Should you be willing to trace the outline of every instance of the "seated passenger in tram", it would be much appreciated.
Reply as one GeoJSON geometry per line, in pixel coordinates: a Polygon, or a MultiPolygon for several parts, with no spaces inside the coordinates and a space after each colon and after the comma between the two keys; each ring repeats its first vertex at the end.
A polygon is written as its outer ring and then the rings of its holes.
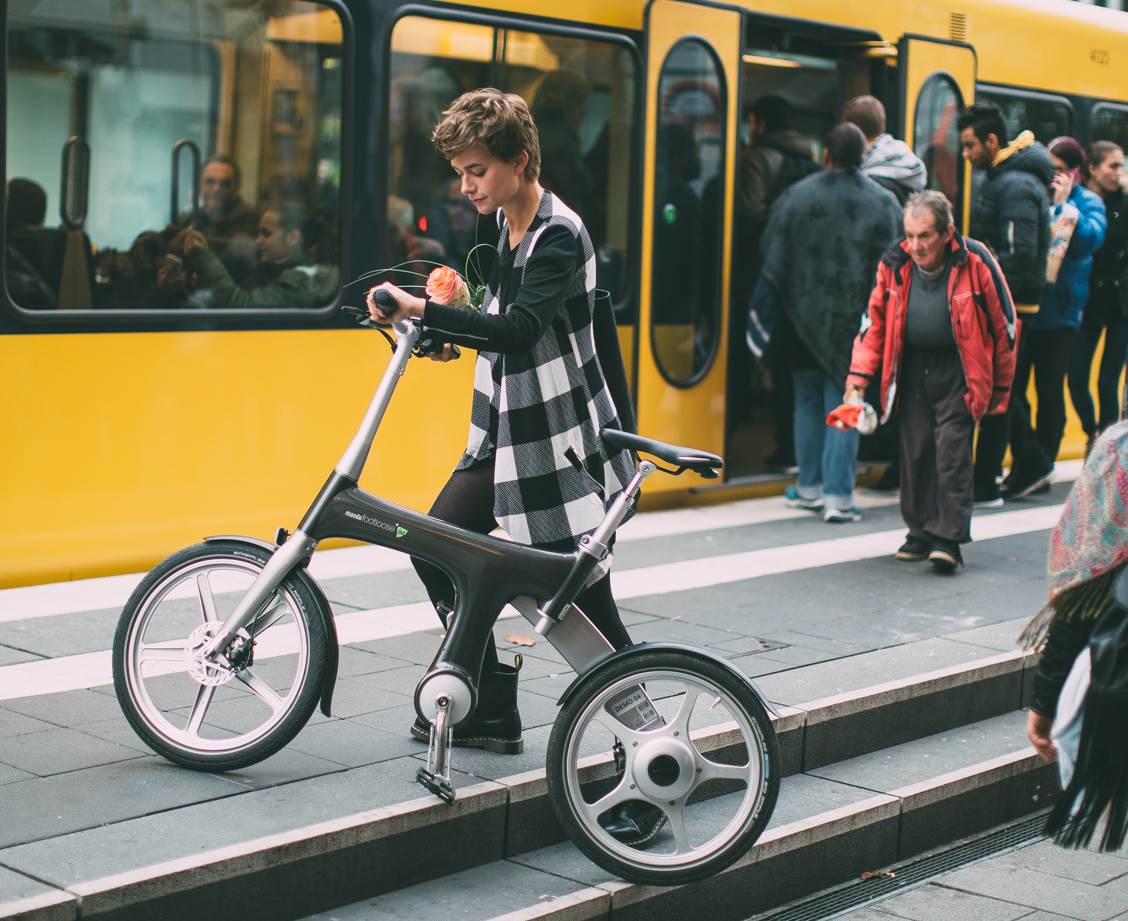
{"type": "Polygon", "coordinates": [[[16,304],[26,308],[52,308],[56,306],[58,277],[61,270],[63,251],[63,237],[57,230],[45,228],[43,224],[46,212],[47,197],[44,189],[32,180],[14,177],[8,183],[6,193],[6,236],[7,240],[6,273],[8,289],[16,304]]]}
{"type": "Polygon", "coordinates": [[[230,156],[215,154],[207,160],[201,172],[199,193],[200,209],[195,215],[183,214],[177,224],[182,228],[190,227],[200,232],[206,240],[209,248],[219,259],[236,282],[242,284],[252,276],[258,264],[255,237],[259,223],[259,212],[240,197],[241,174],[237,164],[230,156]]]}
{"type": "MultiPolygon", "coordinates": [[[[222,263],[210,249],[204,235],[195,229],[187,232],[183,244],[185,269],[194,282],[189,301],[190,306],[222,308],[311,308],[325,305],[335,297],[339,282],[337,266],[312,261],[306,250],[305,211],[292,205],[282,205],[276,210],[267,210],[261,217],[257,233],[258,267],[250,285],[237,285],[222,263]]],[[[324,240],[319,240],[318,245],[324,247],[324,240]]]]}

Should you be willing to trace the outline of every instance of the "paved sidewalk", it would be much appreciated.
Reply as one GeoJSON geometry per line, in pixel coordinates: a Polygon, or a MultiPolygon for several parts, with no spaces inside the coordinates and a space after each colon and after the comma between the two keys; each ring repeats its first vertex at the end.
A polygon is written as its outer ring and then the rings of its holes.
{"type": "MultiPolygon", "coordinates": [[[[111,683],[108,654],[121,606],[138,576],[0,591],[0,792],[4,805],[0,834],[0,896],[12,869],[20,886],[54,876],[66,854],[81,854],[87,879],[119,871],[116,861],[131,848],[150,862],[179,858],[184,849],[222,848],[234,834],[271,834],[279,827],[388,805],[420,795],[412,780],[426,746],[408,737],[414,688],[441,639],[419,582],[402,555],[360,548],[318,553],[310,567],[333,606],[343,645],[332,719],[317,713],[284,751],[244,771],[215,775],[179,770],[151,754],[123,720],[111,683]],[[258,802],[250,827],[227,827],[233,796],[258,802]],[[93,838],[118,849],[112,857],[89,848],[93,838]]],[[[1012,647],[1020,623],[1042,604],[1048,530],[1056,521],[1069,484],[1061,481],[1048,495],[975,516],[967,567],[953,577],[938,576],[927,564],[906,564],[892,559],[905,531],[893,497],[861,496],[866,518],[856,525],[825,525],[818,516],[785,508],[780,498],[640,515],[625,527],[616,546],[614,585],[624,619],[635,640],[694,643],[723,655],[759,683],[771,701],[812,700],[859,688],[853,656],[880,650],[884,682],[981,658],[1012,647]],[[802,667],[827,662],[817,688],[802,667]]],[[[574,677],[551,647],[538,640],[525,620],[502,620],[495,629],[503,659],[524,655],[519,701],[527,738],[542,738],[557,715],[556,700],[574,677]]],[[[489,756],[458,752],[455,767],[478,779],[537,767],[528,756],[489,756]]],[[[223,700],[230,720],[255,700],[223,700]]]]}
{"type": "Polygon", "coordinates": [[[1063,850],[1044,840],[943,875],[922,886],[839,916],[847,921],[1017,921],[1122,921],[1128,918],[1128,851],[1112,855],[1090,850],[1063,850]]]}

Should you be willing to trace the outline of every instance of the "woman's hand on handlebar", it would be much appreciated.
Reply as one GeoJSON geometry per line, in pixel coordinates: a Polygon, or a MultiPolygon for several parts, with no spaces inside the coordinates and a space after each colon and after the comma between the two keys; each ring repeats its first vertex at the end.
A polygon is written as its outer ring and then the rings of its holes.
{"type": "Polygon", "coordinates": [[[393,323],[404,319],[422,317],[425,304],[424,299],[414,296],[387,281],[369,290],[366,301],[370,316],[375,322],[384,323],[393,323]],[[394,299],[396,307],[393,313],[389,315],[384,312],[388,308],[377,303],[375,296],[377,291],[385,291],[394,299]]]}

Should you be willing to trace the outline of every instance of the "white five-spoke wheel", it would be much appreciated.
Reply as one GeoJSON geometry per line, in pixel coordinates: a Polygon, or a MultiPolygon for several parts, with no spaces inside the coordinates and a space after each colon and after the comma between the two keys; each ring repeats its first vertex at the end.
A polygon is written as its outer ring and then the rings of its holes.
{"type": "Polygon", "coordinates": [[[751,684],[726,664],[686,650],[657,647],[642,647],[595,669],[577,689],[558,715],[549,743],[547,774],[552,805],[566,833],[589,858],[613,874],[634,882],[671,886],[700,879],[720,871],[743,855],[761,833],[773,810],[779,783],[779,750],[767,712],[751,684]],[[626,834],[622,827],[623,816],[629,816],[641,834],[626,834]]]}
{"type": "Polygon", "coordinates": [[[141,582],[124,607],[115,637],[113,662],[115,690],[126,717],[140,737],[159,754],[176,763],[196,769],[215,771],[239,769],[266,758],[288,743],[310,717],[320,695],[328,642],[319,600],[298,575],[287,576],[252,622],[215,657],[205,656],[206,647],[269,559],[269,552],[253,545],[232,541],[215,541],[191,547],[162,562],[141,582]]]}

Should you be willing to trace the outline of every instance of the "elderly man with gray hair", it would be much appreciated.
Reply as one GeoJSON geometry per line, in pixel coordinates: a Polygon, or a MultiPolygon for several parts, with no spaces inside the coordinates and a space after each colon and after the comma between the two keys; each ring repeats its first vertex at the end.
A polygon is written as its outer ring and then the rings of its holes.
{"type": "Polygon", "coordinates": [[[971,433],[981,417],[1006,411],[1014,374],[1016,329],[1014,305],[998,264],[984,245],[957,232],[948,198],[938,191],[922,191],[910,196],[904,211],[904,238],[883,256],[859,335],[855,339],[844,402],[859,401],[868,383],[880,373],[881,419],[885,421],[898,411],[902,473],[901,511],[910,532],[895,556],[904,561],[929,560],[938,572],[951,573],[963,562],[960,545],[969,541],[974,488],[971,433]]]}

